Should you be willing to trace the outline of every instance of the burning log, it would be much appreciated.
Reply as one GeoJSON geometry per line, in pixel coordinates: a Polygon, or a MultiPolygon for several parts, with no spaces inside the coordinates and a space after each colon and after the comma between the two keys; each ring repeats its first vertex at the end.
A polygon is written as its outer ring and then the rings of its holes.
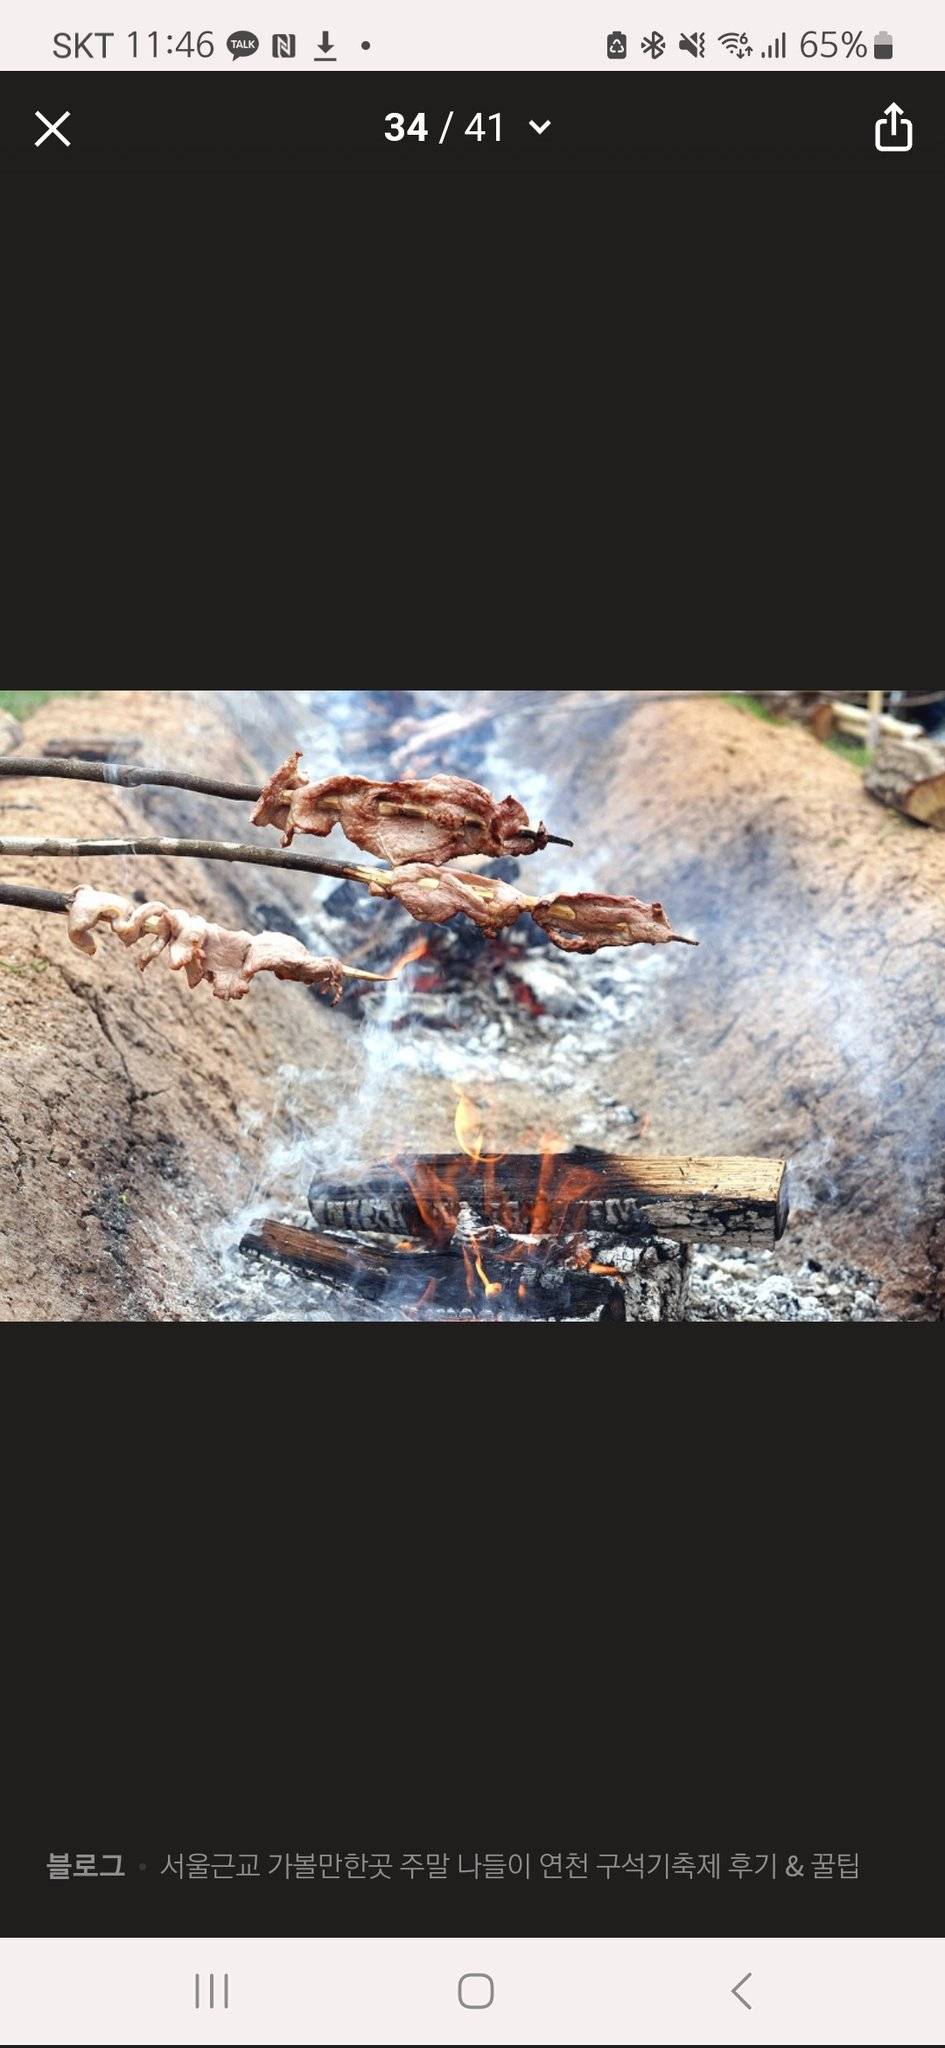
{"type": "Polygon", "coordinates": [[[782,1238],[789,1218],[786,1162],[749,1158],[628,1158],[583,1149],[552,1155],[511,1155],[498,1160],[476,1160],[462,1154],[419,1159],[408,1172],[395,1166],[379,1167],[354,1185],[314,1179],[308,1200],[314,1222],[322,1228],[358,1232],[386,1231],[403,1237],[424,1235],[443,1245],[451,1241],[463,1207],[520,1235],[616,1239],[625,1246],[640,1246],[659,1238],[683,1244],[715,1242],[770,1246],[782,1238]]]}
{"type": "Polygon", "coordinates": [[[346,1287],[373,1302],[457,1315],[472,1308],[476,1314],[550,1321],[584,1319],[626,1322],[626,1306],[618,1277],[570,1267],[545,1267],[529,1263],[496,1265],[496,1279],[490,1279],[486,1269],[489,1251],[473,1256],[433,1250],[421,1240],[403,1241],[334,1236],[269,1221],[259,1223],[241,1240],[240,1251],[246,1256],[271,1260],[334,1287],[346,1287]]]}

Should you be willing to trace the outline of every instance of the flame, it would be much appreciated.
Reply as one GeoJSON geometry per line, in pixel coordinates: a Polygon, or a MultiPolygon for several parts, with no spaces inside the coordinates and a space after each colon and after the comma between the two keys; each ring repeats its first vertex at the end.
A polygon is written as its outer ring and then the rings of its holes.
{"type": "Polygon", "coordinates": [[[482,1158],[485,1139],[483,1114],[479,1106],[461,1088],[457,1088],[458,1100],[454,1122],[455,1135],[461,1150],[478,1165],[482,1158]]]}
{"type": "Polygon", "coordinates": [[[448,1245],[455,1235],[462,1199],[457,1187],[463,1160],[439,1174],[430,1162],[412,1168],[399,1158],[391,1162],[394,1169],[402,1178],[412,1194],[424,1227],[437,1247],[448,1245]]]}
{"type": "MultiPolygon", "coordinates": [[[[471,1304],[494,1303],[500,1298],[523,1305],[529,1302],[533,1280],[547,1263],[620,1280],[620,1269],[605,1262],[606,1249],[588,1241],[585,1218],[574,1207],[600,1184],[600,1171],[593,1157],[575,1159],[562,1138],[551,1132],[528,1131],[526,1139],[538,1152],[533,1175],[523,1191],[521,1165],[507,1184],[501,1168],[506,1154],[487,1145],[491,1120],[488,1109],[456,1083],[454,1126],[458,1149],[446,1158],[396,1159],[390,1162],[409,1188],[423,1224],[417,1239],[403,1238],[402,1249],[418,1249],[418,1243],[442,1251],[450,1246],[463,1258],[466,1294],[471,1304]],[[478,1238],[458,1230],[462,1215],[471,1209],[480,1222],[478,1238]],[[488,1266],[504,1268],[504,1281],[491,1275],[488,1266]]],[[[421,1311],[438,1297],[431,1283],[416,1306],[421,1311]]]]}
{"type": "Polygon", "coordinates": [[[488,1299],[500,1295],[503,1291],[501,1283],[491,1281],[485,1270],[479,1245],[473,1239],[473,1248],[475,1255],[475,1269],[488,1299]]]}
{"type": "Polygon", "coordinates": [[[395,964],[388,975],[391,980],[398,978],[405,971],[407,967],[425,957],[430,949],[430,943],[428,939],[424,938],[415,943],[395,964]]]}
{"type": "Polygon", "coordinates": [[[540,1140],[542,1156],[537,1189],[529,1229],[531,1235],[541,1237],[566,1235],[571,1205],[580,1197],[593,1189],[597,1176],[591,1168],[574,1164],[566,1159],[559,1160],[564,1148],[563,1141],[554,1134],[545,1133],[540,1140]]]}

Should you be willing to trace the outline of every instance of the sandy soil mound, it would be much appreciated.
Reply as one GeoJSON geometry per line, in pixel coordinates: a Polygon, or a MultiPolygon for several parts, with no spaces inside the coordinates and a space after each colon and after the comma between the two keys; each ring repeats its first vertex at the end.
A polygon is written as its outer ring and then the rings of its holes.
{"type": "Polygon", "coordinates": [[[597,821],[615,851],[608,862],[611,887],[638,876],[641,890],[657,884],[682,928],[694,927],[703,944],[686,969],[663,978],[645,1030],[600,1079],[614,1094],[630,1088],[635,1106],[651,1114],[648,1149],[786,1154],[794,1161],[793,1227],[773,1263],[783,1269],[806,1252],[819,1263],[842,1261],[875,1278],[881,1315],[923,1318],[945,1315],[945,847],[939,836],[883,810],[866,794],[859,772],[796,727],[765,725],[719,699],[648,702],[641,696],[619,730],[582,749],[581,783],[609,792],[603,809],[588,804],[585,828],[597,821]]]}
{"type": "MultiPolygon", "coordinates": [[[[245,1186],[245,1158],[260,1127],[274,1134],[284,1093],[273,1084],[279,1064],[316,1064],[337,1037],[338,1024],[301,989],[258,983],[245,1003],[225,1005],[157,965],[143,978],[132,956],[106,936],[93,963],[70,946],[64,919],[0,907],[0,1315],[7,1319],[173,1319],[201,1313],[206,1306],[187,1251],[195,1230],[210,1238],[225,1222],[245,1186]]],[[[243,778],[252,766],[212,706],[185,693],[108,692],[91,702],[64,699],[45,706],[25,727],[25,752],[39,752],[46,738],[146,734],[141,759],[243,778]]],[[[80,783],[0,782],[0,829],[6,836],[116,836],[167,829],[174,805],[167,799],[80,783]]],[[[177,861],[104,861],[93,874],[86,863],[30,860],[3,861],[4,876],[67,889],[84,880],[177,902],[225,922],[240,922],[240,889],[230,870],[177,861]]],[[[224,837],[244,836],[238,808],[191,801],[190,820],[206,832],[225,822],[224,837]]]]}

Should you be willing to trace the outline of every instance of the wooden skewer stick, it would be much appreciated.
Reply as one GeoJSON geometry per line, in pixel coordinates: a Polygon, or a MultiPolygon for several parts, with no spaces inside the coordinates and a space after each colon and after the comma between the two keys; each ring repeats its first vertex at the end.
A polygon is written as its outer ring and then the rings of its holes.
{"type": "MultiPolygon", "coordinates": [[[[237,862],[328,876],[372,887],[376,893],[395,894],[400,869],[340,863],[279,850],[204,840],[160,839],[86,840],[12,838],[0,840],[0,857],[39,857],[92,859],[122,857],[189,858],[237,862]]],[[[496,885],[487,878],[455,870],[471,890],[488,898],[496,885]]],[[[533,912],[545,899],[518,894],[522,911],[533,912]]],[[[577,914],[567,905],[560,905],[560,919],[574,922],[577,914]]],[[[671,942],[694,946],[700,942],[673,933],[671,942]]],[[[418,885],[435,890],[437,883],[433,875],[418,885]]],[[[438,872],[449,875],[449,867],[438,872]]]]}
{"type": "MultiPolygon", "coordinates": [[[[128,856],[185,857],[247,863],[313,873],[341,879],[360,881],[373,879],[374,871],[345,863],[334,862],[267,847],[245,846],[223,842],[166,838],[106,840],[30,839],[0,839],[0,854],[5,856],[100,858],[128,856]]],[[[377,869],[377,875],[386,875],[389,870],[377,869]]]]}
{"type": "Polygon", "coordinates": [[[178,788],[196,793],[250,803],[258,803],[261,793],[260,787],[254,784],[234,783],[117,762],[92,763],[84,760],[63,757],[45,758],[7,757],[0,761],[0,776],[23,778],[71,779],[123,787],[161,786],[178,788]]]}
{"type": "Polygon", "coordinates": [[[67,893],[23,885],[0,883],[0,905],[66,914],[71,907],[75,892],[67,893]]]}
{"type": "MultiPolygon", "coordinates": [[[[0,777],[23,778],[71,779],[130,788],[149,786],[170,787],[224,799],[256,804],[263,793],[260,787],[115,762],[94,763],[72,758],[29,758],[17,757],[0,760],[0,777]]],[[[547,843],[573,847],[574,841],[551,834],[546,834],[547,843]]],[[[538,841],[538,832],[524,827],[517,836],[538,841]]],[[[411,814],[407,806],[386,806],[394,813],[411,814]]]]}
{"type": "MultiPolygon", "coordinates": [[[[0,883],[0,906],[17,907],[67,915],[72,906],[76,892],[60,892],[23,885],[0,883]]],[[[381,983],[398,979],[399,975],[360,970],[339,962],[342,973],[348,978],[381,983]]],[[[158,919],[152,918],[142,927],[142,934],[157,929],[158,919]]]]}

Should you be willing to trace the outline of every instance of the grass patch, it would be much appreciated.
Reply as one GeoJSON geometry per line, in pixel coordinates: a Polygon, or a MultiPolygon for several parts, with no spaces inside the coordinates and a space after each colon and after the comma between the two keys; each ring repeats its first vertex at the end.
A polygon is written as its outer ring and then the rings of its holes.
{"type": "Polygon", "coordinates": [[[54,698],[76,695],[89,696],[98,693],[83,691],[26,691],[22,690],[8,691],[0,690],[0,708],[4,709],[20,720],[24,719],[46,702],[54,698]]]}
{"type": "Polygon", "coordinates": [[[855,741],[849,741],[840,736],[833,735],[824,742],[831,752],[858,770],[863,771],[869,766],[874,756],[866,744],[855,741]]]}
{"type": "MultiPolygon", "coordinates": [[[[823,742],[829,750],[849,765],[861,772],[869,766],[873,758],[871,751],[865,743],[836,734],[823,742]]],[[[719,694],[722,700],[768,724],[781,724],[782,720],[756,697],[746,694],[728,692],[719,694]]]]}
{"type": "Polygon", "coordinates": [[[775,713],[755,696],[748,694],[730,692],[720,693],[722,700],[770,725],[781,723],[775,713]]]}

